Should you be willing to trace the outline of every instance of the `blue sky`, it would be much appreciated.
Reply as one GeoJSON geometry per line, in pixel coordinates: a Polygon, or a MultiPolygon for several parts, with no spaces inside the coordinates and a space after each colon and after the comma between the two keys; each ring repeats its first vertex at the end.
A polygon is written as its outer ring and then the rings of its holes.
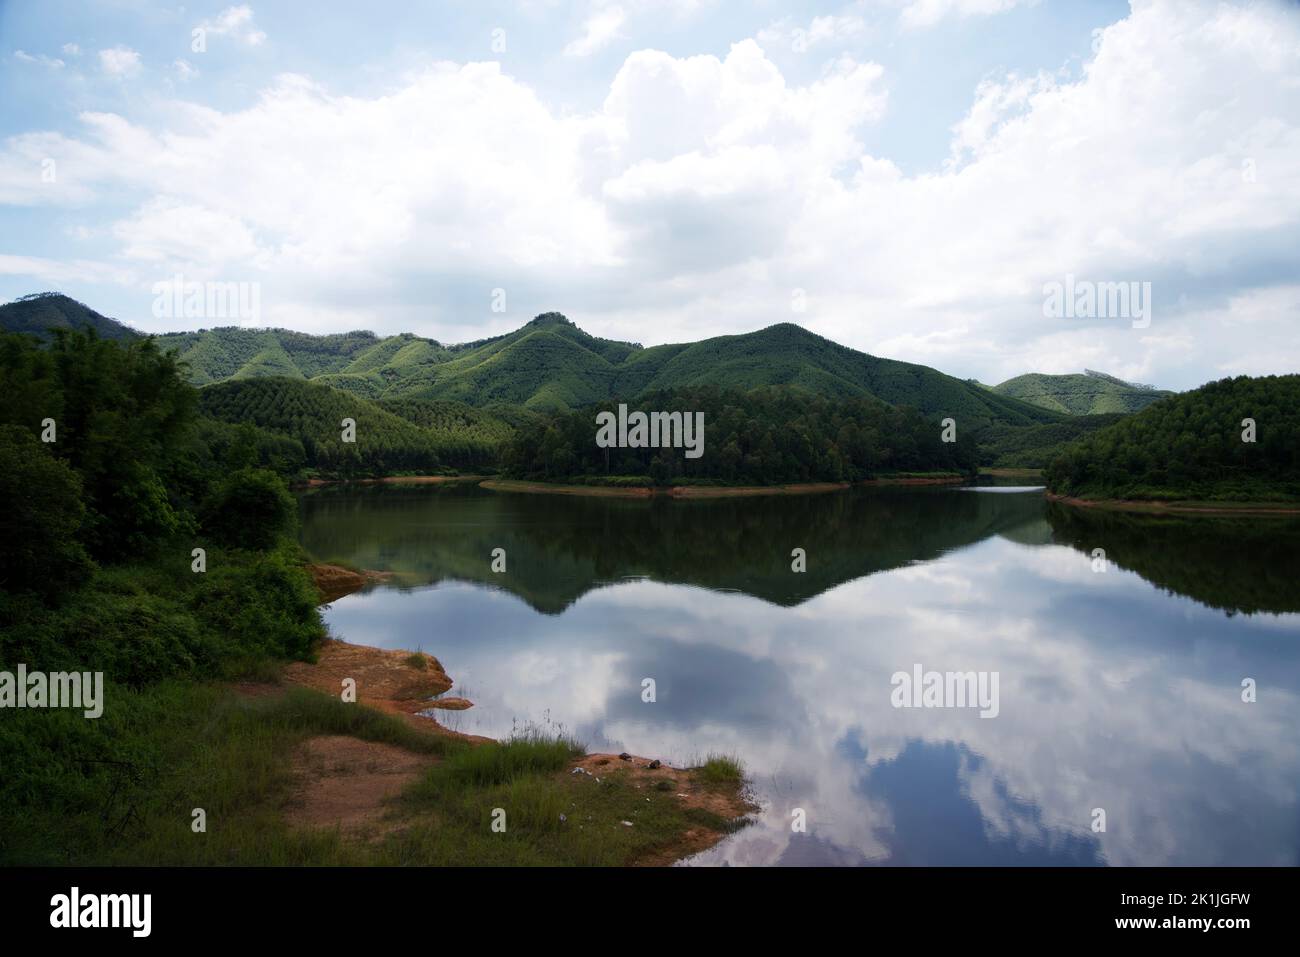
{"type": "Polygon", "coordinates": [[[1300,11],[1280,2],[897,0],[804,4],[697,0],[545,2],[159,4],[152,2],[0,4],[0,300],[54,288],[147,331],[232,324],[228,315],[167,316],[156,309],[160,281],[256,285],[259,323],[319,332],[364,328],[462,341],[513,329],[539,311],[561,310],[593,334],[653,343],[745,331],[788,320],[858,348],[993,382],[1026,371],[1100,370],[1182,389],[1228,374],[1292,372],[1300,368],[1300,284],[1300,11]],[[1151,284],[1151,321],[1045,315],[1045,284],[1066,281],[1151,284]]]}

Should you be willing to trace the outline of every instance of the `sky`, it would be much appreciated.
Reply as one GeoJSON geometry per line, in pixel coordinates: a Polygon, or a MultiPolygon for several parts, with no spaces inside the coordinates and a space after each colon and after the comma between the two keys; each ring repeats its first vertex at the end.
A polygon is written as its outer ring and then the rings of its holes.
{"type": "Polygon", "coordinates": [[[10,2],[0,5],[0,301],[54,289],[147,332],[253,323],[319,333],[366,329],[462,342],[514,330],[539,312],[560,311],[593,335],[657,345],[794,323],[855,348],[991,383],[1024,373],[1095,370],[1179,390],[1229,375],[1300,372],[1300,4],[1278,0],[1096,0],[867,0],[821,3],[703,0],[462,0],[168,5],[137,0],[10,2]],[[255,315],[168,312],[163,283],[234,284],[255,293],[255,315]],[[1050,308],[1050,289],[1120,288],[1133,291],[1132,307],[1050,308]]]}

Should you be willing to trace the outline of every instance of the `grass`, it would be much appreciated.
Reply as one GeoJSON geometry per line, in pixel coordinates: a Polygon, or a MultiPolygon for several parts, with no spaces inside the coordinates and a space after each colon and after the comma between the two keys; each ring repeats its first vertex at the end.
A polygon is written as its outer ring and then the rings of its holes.
{"type": "MultiPolygon", "coordinates": [[[[406,801],[419,812],[415,824],[391,839],[381,855],[392,863],[407,864],[587,866],[620,866],[665,854],[672,859],[685,831],[702,828],[728,834],[739,826],[735,821],[702,809],[686,807],[678,797],[655,785],[641,786],[632,780],[630,769],[615,767],[598,777],[555,770],[522,771],[505,780],[484,780],[471,788],[446,775],[444,765],[433,768],[423,783],[407,792],[406,801]],[[506,830],[492,830],[493,820],[503,821],[506,830]]],[[[524,751],[538,747],[539,743],[528,743],[524,751]]],[[[459,754],[448,765],[464,760],[459,754]]]]}
{"type": "MultiPolygon", "coordinates": [[[[567,773],[570,763],[585,752],[573,739],[531,728],[503,742],[472,746],[458,739],[427,733],[398,718],[307,689],[289,688],[282,693],[249,699],[219,684],[165,681],[141,691],[111,686],[117,704],[96,722],[62,711],[18,710],[0,733],[0,745],[27,747],[29,762],[10,763],[0,794],[0,864],[149,865],[620,865],[672,848],[689,828],[705,827],[725,833],[736,825],[716,814],[685,808],[670,788],[633,784],[626,768],[615,767],[597,783],[593,776],[567,773]],[[304,740],[317,735],[347,735],[435,756],[439,760],[403,793],[391,810],[402,826],[383,841],[355,841],[329,830],[305,831],[288,828],[283,813],[292,782],[289,757],[304,740]],[[196,834],[191,827],[193,809],[204,809],[208,830],[196,834]],[[492,829],[503,811],[506,831],[492,829]]],[[[737,761],[712,756],[691,778],[702,787],[741,786],[737,761]]]]}
{"type": "Polygon", "coordinates": [[[715,786],[738,786],[743,783],[744,777],[743,766],[739,760],[731,756],[718,754],[710,754],[698,769],[701,780],[708,784],[715,786]]]}

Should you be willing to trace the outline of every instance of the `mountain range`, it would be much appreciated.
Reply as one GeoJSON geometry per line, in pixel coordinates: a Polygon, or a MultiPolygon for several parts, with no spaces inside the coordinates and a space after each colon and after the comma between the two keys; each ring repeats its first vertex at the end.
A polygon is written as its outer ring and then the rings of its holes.
{"type": "MultiPolygon", "coordinates": [[[[926,366],[878,357],[843,346],[791,323],[780,323],[754,332],[651,347],[591,336],[558,312],[541,314],[514,332],[455,346],[407,333],[383,337],[366,331],[316,336],[282,329],[226,327],[156,335],[156,343],[185,363],[186,375],[195,386],[269,377],[311,382],[370,400],[443,400],[475,407],[511,405],[539,411],[565,410],[616,397],[632,398],[646,391],[708,385],[745,390],[774,385],[798,387],[830,398],[871,397],[890,404],[913,406],[928,416],[951,416],[969,427],[1041,425],[1092,412],[1133,411],[1167,394],[1094,373],[1076,376],[1027,375],[990,387],[950,376],[926,366]]],[[[0,329],[48,337],[56,329],[93,328],[103,338],[128,339],[141,334],[59,293],[32,295],[0,307],[0,329]]]]}

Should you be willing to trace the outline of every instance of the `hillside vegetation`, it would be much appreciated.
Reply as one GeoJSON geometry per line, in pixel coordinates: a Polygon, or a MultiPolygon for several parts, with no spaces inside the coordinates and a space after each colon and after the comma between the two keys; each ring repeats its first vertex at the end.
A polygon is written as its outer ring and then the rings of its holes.
{"type": "Polygon", "coordinates": [[[33,335],[44,340],[51,339],[56,330],[74,331],[92,329],[99,338],[126,341],[137,338],[139,334],[124,324],[103,316],[81,303],[59,293],[45,292],[24,296],[10,303],[0,306],[0,331],[33,335]]]}
{"type": "Polygon", "coordinates": [[[928,416],[951,416],[971,430],[996,422],[1023,426],[1055,419],[1042,409],[984,389],[923,366],[874,357],[837,344],[789,323],[752,333],[649,348],[590,336],[558,313],[540,315],[515,332],[478,343],[449,347],[410,335],[380,339],[366,332],[314,338],[280,330],[220,329],[158,337],[161,346],[189,365],[195,384],[268,376],[307,379],[366,398],[450,400],[473,406],[508,404],[539,410],[564,410],[649,391],[707,385],[744,390],[776,385],[793,386],[830,398],[873,397],[892,404],[913,406],[928,416]]]}
{"type": "Polygon", "coordinates": [[[305,467],[332,476],[382,475],[406,472],[433,472],[448,468],[488,467],[498,459],[502,445],[515,433],[511,423],[488,412],[457,403],[407,399],[376,402],[312,382],[278,378],[260,378],[216,384],[200,390],[200,408],[207,417],[233,425],[248,425],[298,444],[305,467]],[[355,422],[354,442],[344,441],[344,419],[355,422]]]}
{"type": "Polygon", "coordinates": [[[689,410],[703,412],[706,425],[704,455],[687,459],[682,448],[599,448],[592,439],[597,410],[616,410],[612,401],[578,412],[562,413],[521,432],[504,454],[506,470],[519,477],[555,481],[606,481],[607,476],[624,476],[632,483],[774,484],[857,481],[893,473],[970,473],[978,463],[974,439],[958,430],[956,442],[942,442],[940,428],[912,408],[895,408],[871,398],[856,397],[832,400],[798,389],[772,387],[747,391],[702,386],[646,392],[629,408],[645,410],[689,410]]]}
{"type": "Polygon", "coordinates": [[[1083,374],[1052,375],[1033,373],[1019,376],[992,387],[996,393],[1025,401],[1049,410],[1077,416],[1136,412],[1174,393],[1144,385],[1131,384],[1103,373],[1088,370],[1083,374]]]}
{"type": "MultiPolygon", "coordinates": [[[[831,399],[870,398],[914,408],[929,418],[953,417],[967,432],[995,424],[1025,426],[1059,420],[1060,414],[923,366],[876,357],[835,343],[795,325],[784,322],[752,333],[650,347],[590,336],[559,313],[545,313],[512,333],[460,345],[446,345],[410,334],[382,337],[366,332],[316,336],[279,329],[220,328],[156,336],[159,348],[180,360],[191,383],[202,386],[234,380],[273,378],[309,381],[371,400],[415,399],[453,401],[476,407],[512,405],[540,411],[573,409],[649,391],[707,386],[739,390],[788,385],[831,399]]],[[[52,313],[63,309],[70,324],[85,309],[66,297],[43,298],[41,308],[52,313]]],[[[0,326],[9,329],[27,321],[22,302],[0,306],[0,326]]],[[[104,330],[125,329],[113,321],[98,317],[104,330]]]]}
{"type": "Polygon", "coordinates": [[[1300,375],[1227,378],[1172,397],[1095,432],[1065,450],[1046,470],[1045,477],[1050,490],[1066,495],[1091,498],[1233,501],[1300,500],[1300,375]],[[1253,442],[1243,441],[1244,419],[1255,421],[1256,434],[1253,442]]]}

